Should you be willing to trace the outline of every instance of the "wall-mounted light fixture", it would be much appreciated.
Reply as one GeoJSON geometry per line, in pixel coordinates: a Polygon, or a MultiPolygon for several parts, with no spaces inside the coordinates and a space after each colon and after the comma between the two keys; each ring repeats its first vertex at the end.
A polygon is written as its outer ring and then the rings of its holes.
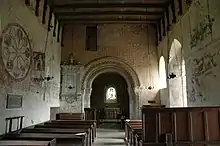
{"type": "Polygon", "coordinates": [[[68,89],[74,89],[75,87],[74,86],[70,84],[68,87],[68,89]]]}
{"type": "Polygon", "coordinates": [[[155,88],[151,86],[148,86],[148,90],[151,90],[155,88]]]}
{"type": "Polygon", "coordinates": [[[176,74],[174,74],[173,72],[168,75],[168,79],[172,79],[176,78],[176,74]]]}
{"type": "Polygon", "coordinates": [[[45,79],[43,80],[49,81],[55,78],[52,76],[48,76],[43,78],[45,79]]]}
{"type": "Polygon", "coordinates": [[[34,80],[40,82],[53,80],[52,79],[55,77],[51,76],[45,76],[47,77],[43,77],[33,78],[34,80]]]}

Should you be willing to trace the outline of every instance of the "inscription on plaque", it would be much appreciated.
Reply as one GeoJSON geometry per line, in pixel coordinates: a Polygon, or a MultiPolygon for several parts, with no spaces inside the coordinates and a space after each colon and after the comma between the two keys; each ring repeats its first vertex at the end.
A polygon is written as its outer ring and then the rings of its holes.
{"type": "Polygon", "coordinates": [[[22,102],[23,96],[22,95],[8,94],[7,96],[7,100],[6,107],[7,109],[11,109],[22,108],[22,102]]]}

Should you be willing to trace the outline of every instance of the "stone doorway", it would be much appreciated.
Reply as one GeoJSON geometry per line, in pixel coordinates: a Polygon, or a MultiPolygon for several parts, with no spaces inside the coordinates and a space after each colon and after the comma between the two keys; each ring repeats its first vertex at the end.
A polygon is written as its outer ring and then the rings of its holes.
{"type": "Polygon", "coordinates": [[[109,123],[120,123],[121,119],[120,121],[122,115],[126,118],[130,118],[129,111],[129,99],[128,86],[125,79],[120,75],[116,73],[112,72],[109,72],[101,74],[94,79],[92,86],[92,90],[90,102],[91,107],[97,109],[97,116],[99,120],[100,118],[100,122],[109,123]]]}

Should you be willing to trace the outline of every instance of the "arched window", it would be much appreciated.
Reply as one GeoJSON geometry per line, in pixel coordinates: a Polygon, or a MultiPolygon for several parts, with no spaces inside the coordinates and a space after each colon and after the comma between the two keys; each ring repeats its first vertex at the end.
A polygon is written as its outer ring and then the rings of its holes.
{"type": "Polygon", "coordinates": [[[106,103],[116,103],[117,101],[117,93],[115,88],[113,87],[108,87],[106,91],[106,103]]]}
{"type": "Polygon", "coordinates": [[[160,83],[160,88],[163,89],[167,87],[166,74],[165,61],[163,56],[160,57],[159,65],[159,69],[160,83]]]}
{"type": "Polygon", "coordinates": [[[186,77],[185,62],[182,48],[182,44],[176,39],[174,39],[171,45],[171,47],[169,55],[169,61],[168,68],[169,74],[174,74],[176,75],[175,78],[170,78],[169,81],[169,88],[170,106],[173,107],[187,107],[187,98],[186,81],[186,77]]]}

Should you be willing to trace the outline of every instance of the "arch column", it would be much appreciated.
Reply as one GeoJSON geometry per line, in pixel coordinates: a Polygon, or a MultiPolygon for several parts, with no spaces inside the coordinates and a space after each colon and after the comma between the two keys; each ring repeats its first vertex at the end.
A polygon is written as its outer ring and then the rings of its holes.
{"type": "Polygon", "coordinates": [[[136,95],[137,102],[135,103],[136,105],[134,108],[136,107],[135,111],[136,109],[136,114],[135,119],[142,119],[142,117],[141,112],[142,114],[141,109],[141,105],[140,107],[141,103],[140,99],[141,93],[140,87],[136,87],[132,90],[135,92],[135,97],[136,95]]]}
{"type": "Polygon", "coordinates": [[[90,108],[90,97],[92,92],[92,88],[86,88],[82,90],[82,95],[83,93],[82,100],[82,104],[83,102],[82,108],[84,111],[84,108],[90,108]]]}

